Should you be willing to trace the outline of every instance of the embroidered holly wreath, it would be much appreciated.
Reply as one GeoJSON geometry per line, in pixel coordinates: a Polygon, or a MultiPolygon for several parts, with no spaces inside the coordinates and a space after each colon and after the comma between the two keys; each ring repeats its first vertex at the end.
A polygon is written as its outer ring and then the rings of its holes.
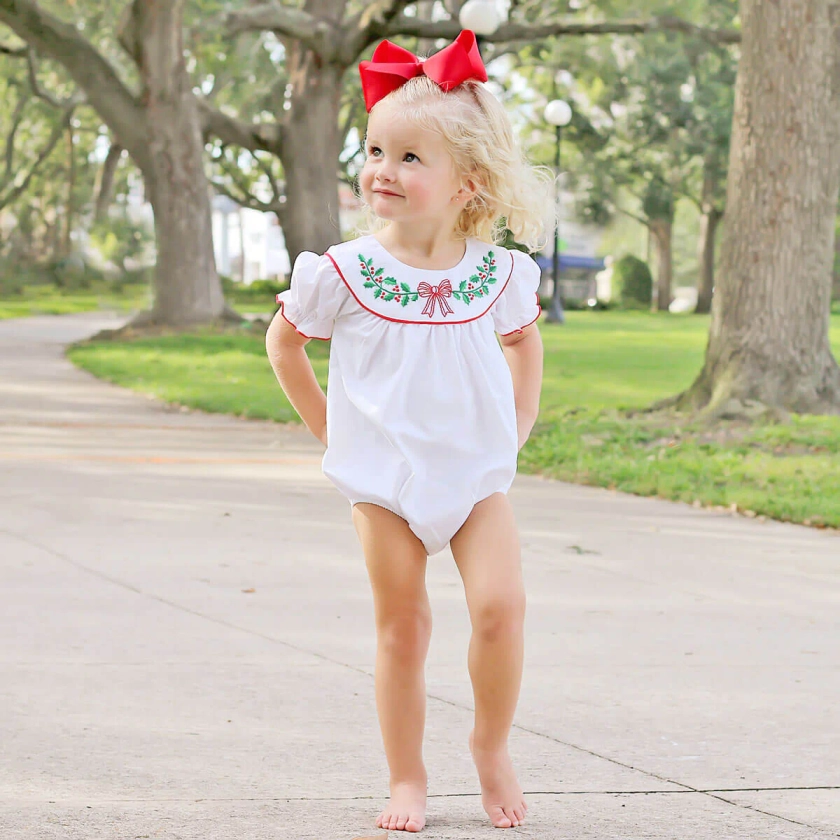
{"type": "Polygon", "coordinates": [[[490,250],[483,258],[481,264],[476,267],[476,273],[460,283],[457,290],[452,289],[451,283],[448,279],[436,286],[422,281],[415,290],[403,281],[399,281],[392,277],[385,277],[383,267],[375,268],[372,259],[359,254],[360,266],[365,288],[372,289],[374,298],[397,303],[404,307],[422,298],[427,300],[423,314],[433,318],[436,306],[440,307],[441,316],[445,317],[454,312],[447,299],[451,297],[468,305],[474,300],[490,295],[489,287],[497,282],[495,274],[497,267],[494,252],[490,250]]]}

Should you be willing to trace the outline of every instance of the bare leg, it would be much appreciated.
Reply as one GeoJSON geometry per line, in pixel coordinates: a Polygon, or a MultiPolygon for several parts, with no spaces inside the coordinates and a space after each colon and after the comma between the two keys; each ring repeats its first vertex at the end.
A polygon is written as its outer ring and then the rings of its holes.
{"type": "Polygon", "coordinates": [[[427,556],[424,546],[409,528],[405,521],[391,512],[372,504],[357,504],[353,510],[353,519],[362,544],[373,591],[377,634],[375,681],[376,702],[384,747],[390,771],[390,801],[377,820],[377,826],[384,829],[418,832],[425,826],[427,779],[422,753],[426,700],[424,667],[430,639],[432,618],[425,582],[427,556]]]}
{"type": "Polygon", "coordinates": [[[523,665],[525,600],[518,535],[512,509],[506,495],[496,494],[475,506],[468,520],[451,541],[451,548],[463,580],[473,630],[469,650],[468,660],[475,701],[475,727],[470,736],[470,748],[480,777],[483,805],[495,827],[506,828],[523,824],[527,807],[508,752],[508,737],[519,695],[523,665]]]}

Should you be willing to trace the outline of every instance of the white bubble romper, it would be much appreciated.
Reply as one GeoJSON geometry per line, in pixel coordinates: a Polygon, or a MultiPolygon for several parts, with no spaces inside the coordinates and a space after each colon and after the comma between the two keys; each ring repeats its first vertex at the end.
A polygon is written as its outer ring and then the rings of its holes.
{"type": "Polygon", "coordinates": [[[290,289],[277,297],[284,317],[302,336],[331,341],[327,395],[327,447],[322,470],[351,504],[372,503],[403,517],[431,556],[445,548],[479,502],[495,493],[508,491],[516,473],[518,446],[512,377],[496,335],[516,333],[539,318],[539,268],[529,256],[472,238],[467,241],[465,255],[456,268],[424,271],[399,262],[371,235],[331,247],[323,257],[305,251],[296,259],[290,289]]]}

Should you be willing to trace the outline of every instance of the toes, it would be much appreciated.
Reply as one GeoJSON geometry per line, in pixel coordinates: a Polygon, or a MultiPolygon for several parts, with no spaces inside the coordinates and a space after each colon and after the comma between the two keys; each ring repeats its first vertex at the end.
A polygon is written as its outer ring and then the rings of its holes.
{"type": "Polygon", "coordinates": [[[499,805],[493,808],[494,812],[492,818],[493,826],[500,828],[508,828],[512,826],[512,820],[499,805]]]}
{"type": "Polygon", "coordinates": [[[394,828],[397,830],[404,830],[409,819],[405,816],[400,815],[397,819],[394,828]]]}
{"type": "Polygon", "coordinates": [[[525,816],[525,811],[523,807],[518,807],[513,809],[514,814],[517,822],[521,824],[524,820],[525,816]]]}
{"type": "Polygon", "coordinates": [[[516,816],[514,809],[509,807],[503,809],[505,814],[510,822],[512,826],[517,826],[519,822],[518,818],[516,816]]]}

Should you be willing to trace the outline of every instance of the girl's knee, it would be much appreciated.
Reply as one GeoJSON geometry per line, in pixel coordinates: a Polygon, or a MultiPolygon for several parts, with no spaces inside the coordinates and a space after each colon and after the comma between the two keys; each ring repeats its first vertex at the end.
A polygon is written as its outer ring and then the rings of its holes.
{"type": "Polygon", "coordinates": [[[492,642],[505,637],[521,634],[524,626],[526,604],[524,591],[515,593],[501,593],[481,599],[480,603],[472,606],[471,615],[473,633],[483,640],[492,642]]]}
{"type": "Polygon", "coordinates": [[[425,658],[428,649],[432,627],[432,618],[430,610],[398,610],[378,617],[377,624],[377,639],[380,649],[389,654],[407,661],[425,658]]]}

